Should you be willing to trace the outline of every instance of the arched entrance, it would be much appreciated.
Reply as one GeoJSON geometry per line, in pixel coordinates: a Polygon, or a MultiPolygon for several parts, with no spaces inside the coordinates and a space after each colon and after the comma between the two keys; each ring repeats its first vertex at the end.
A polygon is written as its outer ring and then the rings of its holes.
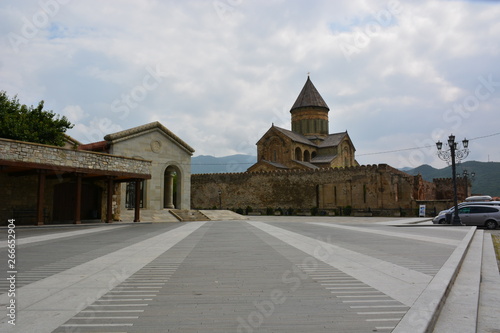
{"type": "Polygon", "coordinates": [[[180,208],[181,204],[181,193],[182,185],[181,187],[182,180],[181,173],[178,167],[171,165],[165,169],[164,176],[164,203],[163,207],[169,209],[180,208]]]}

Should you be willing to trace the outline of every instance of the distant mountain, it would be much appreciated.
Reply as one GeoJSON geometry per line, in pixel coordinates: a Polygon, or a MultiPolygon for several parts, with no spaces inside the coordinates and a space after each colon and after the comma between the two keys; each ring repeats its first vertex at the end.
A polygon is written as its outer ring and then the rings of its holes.
{"type": "Polygon", "coordinates": [[[228,173],[245,172],[249,167],[255,163],[257,159],[256,156],[248,155],[239,154],[222,157],[217,157],[205,155],[196,156],[192,158],[191,163],[191,168],[192,174],[215,173],[228,173]]]}
{"type": "MultiPolygon", "coordinates": [[[[457,176],[462,176],[465,169],[470,176],[473,172],[475,175],[472,179],[472,193],[495,196],[500,196],[500,162],[489,162],[467,161],[457,165],[457,176]]],[[[416,168],[408,170],[401,170],[409,174],[414,175],[420,174],[425,180],[430,181],[435,178],[451,178],[452,176],[451,166],[440,169],[433,168],[432,166],[426,165],[422,165],[416,168]]]]}

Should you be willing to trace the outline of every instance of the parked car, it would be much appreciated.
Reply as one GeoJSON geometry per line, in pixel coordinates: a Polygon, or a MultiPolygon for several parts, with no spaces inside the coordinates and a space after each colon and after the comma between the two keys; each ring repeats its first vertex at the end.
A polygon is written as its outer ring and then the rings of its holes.
{"type": "MultiPolygon", "coordinates": [[[[489,229],[496,229],[500,223],[500,206],[488,205],[477,205],[473,204],[471,205],[462,206],[458,211],[461,222],[466,225],[475,226],[483,226],[489,229]]],[[[445,214],[437,216],[433,219],[433,224],[441,224],[445,223],[446,219],[446,212],[445,214]]]]}
{"type": "MultiPolygon", "coordinates": [[[[458,208],[460,209],[462,207],[472,205],[483,205],[500,206],[500,201],[471,201],[467,202],[463,202],[458,204],[458,208]]],[[[446,213],[453,213],[455,208],[454,206],[447,209],[439,212],[437,216],[439,216],[443,215],[443,220],[446,213]]],[[[444,219],[443,221],[442,225],[444,223],[444,219]]]]}

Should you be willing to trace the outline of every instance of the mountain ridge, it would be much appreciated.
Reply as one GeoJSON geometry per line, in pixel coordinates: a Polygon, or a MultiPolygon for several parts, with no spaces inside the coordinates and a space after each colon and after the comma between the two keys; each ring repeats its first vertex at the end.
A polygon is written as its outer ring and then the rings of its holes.
{"type": "Polygon", "coordinates": [[[191,173],[194,174],[225,173],[231,173],[244,172],[257,161],[257,157],[252,155],[236,154],[222,157],[216,157],[209,155],[201,155],[193,157],[191,161],[191,173]]]}
{"type": "MultiPolygon", "coordinates": [[[[457,164],[456,170],[457,176],[462,177],[466,171],[470,179],[471,177],[472,188],[472,194],[478,194],[496,196],[500,196],[500,162],[490,162],[468,161],[457,164]],[[472,177],[472,173],[474,173],[474,177],[472,177]]],[[[429,165],[425,164],[418,167],[404,171],[405,172],[411,175],[416,175],[420,174],[424,180],[431,181],[435,178],[451,178],[452,176],[451,165],[441,169],[437,169],[429,165]]]]}

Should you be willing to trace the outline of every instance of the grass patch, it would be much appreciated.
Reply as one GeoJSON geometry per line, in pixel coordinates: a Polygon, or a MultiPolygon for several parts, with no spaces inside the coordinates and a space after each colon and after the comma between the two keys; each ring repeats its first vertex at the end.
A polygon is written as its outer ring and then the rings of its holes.
{"type": "Polygon", "coordinates": [[[498,265],[499,263],[499,269],[500,267],[500,236],[494,235],[492,235],[492,238],[495,251],[497,260],[498,265]]]}

